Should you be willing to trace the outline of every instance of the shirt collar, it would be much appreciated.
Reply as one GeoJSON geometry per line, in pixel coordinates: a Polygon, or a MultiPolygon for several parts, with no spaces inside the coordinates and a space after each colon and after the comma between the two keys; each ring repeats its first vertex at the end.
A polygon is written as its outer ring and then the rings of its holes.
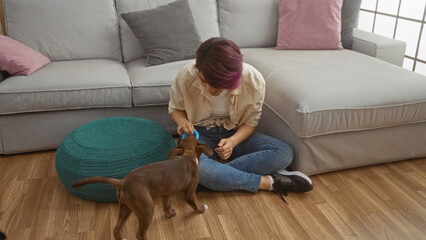
{"type": "MultiPolygon", "coordinates": [[[[206,90],[206,89],[201,83],[201,79],[196,75],[195,74],[195,79],[192,85],[196,88],[200,90],[203,95],[205,94],[206,90]]],[[[241,83],[240,86],[236,89],[233,90],[229,93],[232,95],[240,95],[241,93],[241,83]]],[[[209,96],[210,96],[210,94],[206,94],[209,96]]]]}

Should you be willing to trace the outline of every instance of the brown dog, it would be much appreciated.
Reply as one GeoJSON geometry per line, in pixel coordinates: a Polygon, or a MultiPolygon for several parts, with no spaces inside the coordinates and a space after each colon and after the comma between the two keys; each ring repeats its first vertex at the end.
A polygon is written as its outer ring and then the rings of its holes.
{"type": "Polygon", "coordinates": [[[114,230],[114,236],[116,240],[121,240],[120,229],[133,211],[139,220],[139,227],[137,237],[139,240],[143,240],[147,239],[146,232],[152,221],[154,206],[153,198],[158,197],[162,197],[163,208],[167,219],[176,216],[175,209],[171,209],[170,196],[184,190],[185,201],[196,211],[203,214],[207,209],[207,205],[198,205],[195,193],[199,178],[198,171],[198,163],[201,154],[212,155],[212,150],[206,145],[199,143],[193,135],[187,135],[176,148],[172,149],[168,156],[168,160],[160,162],[149,164],[132,171],[121,180],[104,177],[94,177],[84,179],[72,185],[72,187],[79,187],[87,184],[96,183],[106,183],[117,187],[117,196],[120,208],[118,220],[114,230]]]}

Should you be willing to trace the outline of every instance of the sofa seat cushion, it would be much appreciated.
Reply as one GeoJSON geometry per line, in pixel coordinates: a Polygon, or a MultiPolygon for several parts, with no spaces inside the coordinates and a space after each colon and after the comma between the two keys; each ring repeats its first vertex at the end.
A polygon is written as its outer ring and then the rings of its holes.
{"type": "Polygon", "coordinates": [[[290,126],[297,136],[305,138],[332,133],[363,130],[422,122],[426,122],[426,77],[374,58],[349,50],[326,50],[320,51],[310,50],[275,50],[271,48],[259,48],[257,49],[243,49],[244,61],[256,67],[264,76],[266,83],[266,89],[265,104],[290,126]]]}
{"type": "Polygon", "coordinates": [[[193,60],[186,60],[167,63],[148,67],[147,59],[140,59],[127,64],[128,71],[133,87],[133,102],[134,106],[164,105],[168,105],[170,97],[170,88],[180,68],[193,60]]]}
{"type": "Polygon", "coordinates": [[[106,60],[89,60],[67,61],[53,62],[40,69],[29,76],[12,76],[4,80],[0,84],[0,114],[8,114],[28,112],[47,111],[90,108],[109,107],[131,107],[131,84],[125,66],[118,61],[106,60]]]}

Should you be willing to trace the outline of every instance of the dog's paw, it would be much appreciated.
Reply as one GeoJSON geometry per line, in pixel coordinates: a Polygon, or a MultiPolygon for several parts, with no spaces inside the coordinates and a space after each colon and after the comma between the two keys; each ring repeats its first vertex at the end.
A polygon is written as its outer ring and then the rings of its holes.
{"type": "Polygon", "coordinates": [[[203,213],[207,211],[208,207],[207,205],[201,205],[201,213],[203,213]]]}
{"type": "Polygon", "coordinates": [[[176,215],[176,211],[173,209],[171,209],[167,214],[166,212],[166,217],[169,218],[171,218],[175,216],[176,215]]]}

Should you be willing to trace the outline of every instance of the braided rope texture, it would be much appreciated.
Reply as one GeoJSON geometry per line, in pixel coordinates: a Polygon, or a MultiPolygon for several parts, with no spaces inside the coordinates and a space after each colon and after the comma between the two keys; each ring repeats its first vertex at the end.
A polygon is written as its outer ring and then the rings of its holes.
{"type": "Polygon", "coordinates": [[[76,182],[88,177],[102,176],[121,179],[131,171],[144,165],[160,161],[166,160],[167,156],[171,149],[175,147],[175,142],[171,135],[167,133],[165,129],[155,122],[145,119],[129,117],[114,117],[94,121],[77,128],[68,135],[57,149],[55,164],[58,176],[68,192],[77,197],[98,202],[117,202],[116,193],[116,188],[104,183],[91,184],[77,188],[72,188],[71,185],[76,182]]]}

